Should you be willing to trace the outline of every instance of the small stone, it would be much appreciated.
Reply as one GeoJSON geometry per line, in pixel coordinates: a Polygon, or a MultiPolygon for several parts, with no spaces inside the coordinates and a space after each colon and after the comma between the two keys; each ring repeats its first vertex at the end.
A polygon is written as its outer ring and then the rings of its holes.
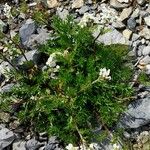
{"type": "Polygon", "coordinates": [[[13,88],[14,84],[15,83],[9,83],[11,84],[7,84],[3,86],[0,90],[0,93],[4,93],[8,92],[13,88]]]}
{"type": "Polygon", "coordinates": [[[146,64],[150,64],[150,56],[148,55],[147,55],[142,59],[140,60],[139,64],[146,65],[146,64]]]}
{"type": "Polygon", "coordinates": [[[14,142],[12,146],[13,148],[11,149],[16,150],[26,150],[25,145],[26,142],[24,141],[17,141],[19,142],[14,142]]]}
{"type": "Polygon", "coordinates": [[[145,2],[145,0],[137,0],[137,2],[139,5],[143,5],[145,2]]]}
{"type": "Polygon", "coordinates": [[[16,129],[20,124],[21,123],[17,120],[14,121],[9,124],[9,125],[11,129],[16,129]]]}
{"type": "Polygon", "coordinates": [[[122,22],[118,21],[117,22],[113,22],[112,25],[113,27],[117,29],[121,29],[125,28],[125,26],[122,22]]]}
{"type": "Polygon", "coordinates": [[[130,139],[130,137],[131,137],[129,133],[125,131],[123,134],[126,139],[130,139]]]}
{"type": "Polygon", "coordinates": [[[150,26],[150,15],[146,17],[144,17],[144,20],[147,26],[150,26]]]}
{"type": "Polygon", "coordinates": [[[89,9],[89,7],[85,5],[86,6],[82,6],[78,11],[80,15],[82,15],[88,11],[89,9]]]}
{"type": "Polygon", "coordinates": [[[66,9],[60,10],[62,9],[58,8],[56,14],[63,20],[65,20],[69,14],[69,11],[66,9]]]}
{"type": "Polygon", "coordinates": [[[145,66],[145,70],[146,74],[150,75],[150,64],[149,64],[145,66]]]}
{"type": "Polygon", "coordinates": [[[145,38],[146,39],[150,39],[150,29],[148,27],[144,27],[139,33],[140,36],[145,38]]]}
{"type": "Polygon", "coordinates": [[[26,44],[24,43],[27,42],[29,40],[30,36],[36,32],[36,26],[35,22],[31,19],[28,19],[24,25],[20,28],[19,33],[21,40],[22,44],[26,44]]]}
{"type": "Polygon", "coordinates": [[[14,141],[15,137],[14,133],[8,129],[0,125],[0,150],[2,150],[9,146],[13,141],[14,141]]]}
{"type": "Polygon", "coordinates": [[[9,28],[7,24],[5,23],[0,19],[0,31],[4,33],[8,33],[7,32],[9,28]]]}
{"type": "Polygon", "coordinates": [[[139,39],[140,37],[141,36],[135,33],[133,33],[132,36],[132,41],[135,41],[139,39]]]}
{"type": "Polygon", "coordinates": [[[57,0],[47,0],[48,9],[49,8],[54,8],[58,6],[59,4],[57,0]]]}
{"type": "Polygon", "coordinates": [[[143,53],[144,57],[145,55],[149,55],[150,53],[150,46],[146,46],[145,48],[144,46],[143,53]]]}
{"type": "Polygon", "coordinates": [[[133,31],[134,29],[135,31],[136,25],[136,20],[133,18],[129,18],[127,21],[127,25],[129,29],[133,31]]]}
{"type": "Polygon", "coordinates": [[[129,0],[117,0],[118,2],[123,3],[129,3],[131,1],[129,0]]]}
{"type": "Polygon", "coordinates": [[[132,32],[131,30],[127,29],[126,28],[123,32],[123,36],[127,39],[129,40],[131,38],[132,32]]]}
{"type": "Polygon", "coordinates": [[[41,146],[37,140],[33,139],[30,140],[25,143],[25,145],[26,149],[31,150],[36,150],[41,146]]]}
{"type": "Polygon", "coordinates": [[[76,8],[75,9],[81,8],[84,4],[84,0],[74,0],[72,5],[72,9],[76,8]]]}
{"type": "Polygon", "coordinates": [[[140,9],[138,8],[136,8],[133,12],[131,16],[133,18],[137,18],[138,17],[140,13],[140,9]]]}
{"type": "Polygon", "coordinates": [[[120,21],[124,21],[125,19],[129,18],[130,14],[131,16],[132,10],[134,8],[130,7],[128,8],[123,9],[123,10],[120,15],[119,19],[120,21]]]}
{"type": "Polygon", "coordinates": [[[127,7],[131,4],[127,3],[128,4],[124,3],[123,4],[121,3],[120,3],[116,0],[110,0],[110,6],[116,9],[122,9],[127,7]]]}
{"type": "Polygon", "coordinates": [[[0,121],[5,122],[3,123],[8,123],[10,119],[10,115],[9,114],[4,112],[0,112],[0,121]]]}

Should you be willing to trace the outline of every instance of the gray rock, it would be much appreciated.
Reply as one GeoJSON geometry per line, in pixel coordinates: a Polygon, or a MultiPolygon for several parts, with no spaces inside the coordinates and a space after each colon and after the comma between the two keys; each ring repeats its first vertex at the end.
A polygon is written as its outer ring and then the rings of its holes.
{"type": "Polygon", "coordinates": [[[135,33],[133,33],[132,36],[132,40],[133,42],[139,39],[140,37],[141,36],[135,33]]]}
{"type": "Polygon", "coordinates": [[[72,4],[72,9],[76,8],[75,9],[81,8],[84,4],[84,0],[74,0],[72,4]]]}
{"type": "Polygon", "coordinates": [[[124,4],[118,2],[117,0],[110,0],[110,6],[116,9],[122,9],[127,7],[131,4],[127,3],[129,4],[122,3],[124,4]]]}
{"type": "Polygon", "coordinates": [[[150,39],[150,29],[148,27],[144,27],[139,33],[140,36],[145,38],[146,39],[150,39]]]}
{"type": "Polygon", "coordinates": [[[149,55],[150,53],[150,46],[145,46],[147,47],[144,47],[142,54],[143,52],[143,55],[149,55]]]}
{"type": "Polygon", "coordinates": [[[69,11],[66,9],[61,10],[61,8],[57,8],[57,10],[56,14],[63,20],[65,20],[69,14],[69,11]]]}
{"type": "Polygon", "coordinates": [[[82,15],[88,11],[89,10],[89,6],[85,6],[87,5],[83,6],[78,10],[78,11],[80,15],[82,15]]]}
{"type": "Polygon", "coordinates": [[[118,21],[117,22],[113,22],[112,25],[114,28],[119,29],[124,29],[125,28],[125,24],[121,23],[123,22],[118,21]]]}
{"type": "MultiPolygon", "coordinates": [[[[32,50],[30,51],[25,53],[25,55],[28,61],[32,61],[36,64],[38,64],[40,61],[40,57],[41,57],[40,53],[36,50],[32,50]]],[[[26,62],[26,60],[24,56],[19,56],[18,58],[14,60],[14,63],[18,65],[16,66],[20,66],[23,65],[24,62],[26,62]]]]}
{"type": "Polygon", "coordinates": [[[131,16],[133,18],[137,18],[138,17],[140,13],[140,9],[138,8],[136,8],[133,12],[131,16]]]}
{"type": "Polygon", "coordinates": [[[133,31],[134,29],[135,31],[136,25],[136,20],[133,18],[129,18],[127,21],[127,25],[129,29],[133,31]]]}
{"type": "MultiPolygon", "coordinates": [[[[114,30],[111,31],[104,34],[100,36],[99,37],[97,40],[98,43],[104,43],[105,45],[116,44],[122,44],[129,45],[130,43],[128,39],[127,41],[126,37],[125,39],[121,33],[114,29],[114,30]]],[[[92,34],[94,35],[92,36],[97,37],[99,32],[97,31],[92,34]]]]}
{"type": "Polygon", "coordinates": [[[131,103],[128,107],[127,111],[125,112],[118,125],[119,127],[128,128],[137,128],[147,124],[150,123],[150,97],[146,97],[148,98],[140,99],[139,99],[131,103]]]}
{"type": "Polygon", "coordinates": [[[150,15],[145,17],[144,16],[144,20],[147,26],[150,26],[150,15]]]}
{"type": "Polygon", "coordinates": [[[141,58],[140,64],[150,64],[150,56],[148,55],[146,55],[142,60],[141,58]]]}
{"type": "Polygon", "coordinates": [[[15,136],[13,132],[6,128],[0,125],[0,150],[2,150],[10,145],[11,145],[15,138],[15,136]]]}
{"type": "Polygon", "coordinates": [[[8,24],[4,23],[0,18],[0,31],[4,33],[7,33],[8,29],[8,24]]]}
{"type": "Polygon", "coordinates": [[[63,150],[63,148],[61,148],[60,143],[56,136],[54,136],[50,138],[47,145],[45,146],[45,150],[63,150]]]}
{"type": "Polygon", "coordinates": [[[143,5],[145,2],[145,0],[137,0],[137,2],[139,5],[143,5]]]}
{"type": "Polygon", "coordinates": [[[33,139],[30,140],[25,143],[25,148],[28,150],[37,150],[40,146],[41,148],[41,146],[37,140],[33,139]]]}
{"type": "Polygon", "coordinates": [[[11,84],[7,84],[3,86],[0,90],[0,93],[3,93],[10,92],[14,85],[14,83],[9,83],[11,84]]]}
{"type": "Polygon", "coordinates": [[[20,29],[19,28],[19,33],[21,40],[22,44],[25,45],[25,41],[26,43],[29,39],[31,35],[35,33],[37,28],[35,23],[32,19],[28,19],[25,24],[24,23],[20,29]]]}
{"type": "Polygon", "coordinates": [[[10,119],[10,114],[9,113],[1,112],[0,113],[0,121],[5,122],[3,123],[8,123],[10,119]]]}
{"type": "Polygon", "coordinates": [[[132,10],[134,8],[130,7],[128,8],[124,8],[120,15],[119,19],[121,20],[119,21],[123,21],[128,18],[129,18],[130,14],[131,16],[132,10]]]}
{"type": "Polygon", "coordinates": [[[46,29],[39,29],[38,34],[32,34],[28,39],[25,43],[24,41],[24,45],[28,47],[28,48],[33,50],[34,49],[38,46],[36,45],[39,45],[44,44],[49,38],[50,40],[50,33],[48,33],[46,29]]]}
{"type": "Polygon", "coordinates": [[[25,145],[26,142],[24,141],[16,141],[18,142],[14,142],[12,146],[12,149],[15,150],[26,150],[25,145]]]}

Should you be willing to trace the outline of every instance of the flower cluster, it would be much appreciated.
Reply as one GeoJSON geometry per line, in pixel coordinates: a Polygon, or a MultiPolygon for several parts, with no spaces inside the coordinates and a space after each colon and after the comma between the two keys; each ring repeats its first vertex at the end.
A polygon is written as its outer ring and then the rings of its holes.
{"type": "Polygon", "coordinates": [[[99,79],[107,80],[111,80],[110,71],[110,69],[107,70],[106,68],[101,68],[99,74],[99,79]]]}
{"type": "Polygon", "coordinates": [[[4,10],[3,8],[4,14],[8,19],[12,17],[11,11],[11,7],[6,3],[4,6],[4,10]]]}
{"type": "Polygon", "coordinates": [[[57,63],[56,56],[59,55],[63,56],[64,57],[67,55],[68,51],[66,50],[65,49],[64,53],[58,52],[52,53],[48,59],[46,63],[47,66],[51,68],[51,73],[50,77],[54,79],[56,79],[55,74],[55,73],[59,72],[60,66],[55,63],[57,63]]]}

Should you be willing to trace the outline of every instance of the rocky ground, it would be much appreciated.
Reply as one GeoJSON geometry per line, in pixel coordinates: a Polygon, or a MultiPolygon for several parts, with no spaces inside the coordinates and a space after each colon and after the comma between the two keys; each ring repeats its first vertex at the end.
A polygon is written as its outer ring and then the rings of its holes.
{"type": "MultiPolygon", "coordinates": [[[[110,31],[98,37],[97,42],[101,42],[107,45],[119,43],[122,44],[129,45],[131,50],[128,55],[133,59],[132,63],[128,65],[134,70],[134,75],[132,85],[137,91],[136,99],[129,105],[127,110],[121,118],[116,128],[121,127],[125,128],[124,135],[124,140],[131,144],[131,149],[138,150],[150,150],[150,89],[149,85],[139,84],[138,81],[138,76],[142,71],[149,75],[150,73],[150,0],[99,0],[99,2],[95,2],[91,0],[86,0],[85,2],[82,0],[50,0],[44,1],[47,8],[48,13],[60,16],[60,18],[65,19],[68,14],[72,14],[76,21],[80,22],[81,26],[85,24],[86,20],[91,19],[94,23],[98,25],[98,29],[92,34],[96,37],[100,28],[104,28],[110,31]]],[[[12,7],[19,6],[19,0],[15,0],[7,3],[9,4],[6,8],[6,2],[0,2],[0,30],[8,36],[9,38],[2,43],[0,43],[0,51],[11,53],[5,45],[12,42],[11,39],[18,34],[21,40],[22,44],[27,50],[25,54],[28,60],[33,60],[37,63],[41,63],[41,55],[37,52],[36,46],[43,43],[49,38],[52,31],[44,26],[37,26],[34,20],[32,20],[28,14],[21,13],[11,20],[9,20],[7,15],[11,15],[5,13],[4,9],[10,10],[9,5],[12,7]]],[[[26,131],[20,125],[19,121],[11,114],[0,111],[0,150],[37,150],[35,149],[44,150],[61,150],[63,147],[57,137],[48,137],[46,133],[32,133],[32,130],[26,131]]],[[[11,66],[7,62],[0,60],[0,84],[1,82],[0,92],[7,92],[14,85],[3,75],[4,69],[10,70],[11,66]]],[[[112,150],[113,148],[109,142],[105,142],[95,146],[95,150],[112,150]]],[[[33,11],[31,10],[38,5],[36,1],[28,1],[29,13],[33,11]]],[[[21,55],[16,62],[19,66],[26,59],[21,55]]]]}

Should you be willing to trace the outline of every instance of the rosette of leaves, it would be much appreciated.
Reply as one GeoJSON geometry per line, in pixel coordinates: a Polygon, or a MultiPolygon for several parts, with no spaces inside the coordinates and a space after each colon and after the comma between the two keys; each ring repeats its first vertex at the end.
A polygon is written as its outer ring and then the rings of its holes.
{"type": "Polygon", "coordinates": [[[121,112],[123,111],[128,100],[132,94],[132,89],[129,84],[132,73],[130,69],[124,66],[125,61],[124,57],[128,51],[127,47],[123,45],[115,45],[105,46],[102,44],[96,44],[95,40],[92,36],[90,28],[84,27],[82,28],[74,22],[72,18],[68,17],[67,20],[62,20],[58,17],[54,17],[52,22],[52,27],[54,30],[53,38],[44,45],[40,46],[39,50],[48,55],[57,52],[63,53],[67,50],[67,55],[59,55],[56,57],[57,61],[56,63],[60,66],[59,72],[56,74],[57,78],[55,79],[50,78],[51,68],[49,68],[42,70],[35,65],[33,65],[25,71],[16,72],[14,77],[19,85],[10,92],[2,95],[3,98],[7,97],[12,97],[20,102],[20,106],[17,112],[18,115],[23,124],[34,126],[35,131],[46,131],[51,135],[55,135],[59,137],[67,143],[73,143],[77,144],[86,140],[90,140],[93,136],[93,129],[102,125],[111,128],[116,122],[121,112]],[[98,82],[94,82],[99,78],[99,69],[105,67],[110,70],[111,80],[99,80],[98,82]]]}

